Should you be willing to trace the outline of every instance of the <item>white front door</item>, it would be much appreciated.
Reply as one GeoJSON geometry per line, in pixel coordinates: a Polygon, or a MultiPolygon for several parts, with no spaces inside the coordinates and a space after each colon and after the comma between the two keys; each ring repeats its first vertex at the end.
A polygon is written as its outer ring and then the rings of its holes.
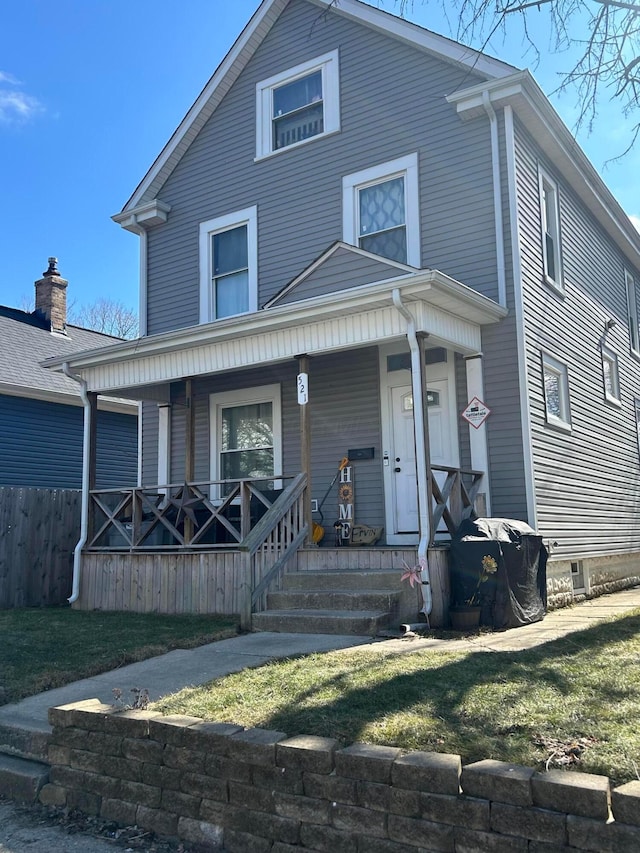
{"type": "MultiPolygon", "coordinates": [[[[411,386],[395,386],[390,389],[392,417],[392,455],[390,462],[392,477],[394,528],[396,534],[418,534],[418,517],[415,446],[413,418],[413,401],[411,386]]],[[[427,405],[431,464],[436,465],[456,465],[454,454],[455,438],[449,405],[448,380],[428,381],[428,401],[427,405]]],[[[437,480],[443,483],[446,475],[436,473],[437,480]]]]}
{"type": "MultiPolygon", "coordinates": [[[[388,545],[413,545],[418,543],[419,532],[416,467],[410,356],[407,345],[398,342],[379,347],[381,403],[381,424],[385,513],[385,538],[388,545]]],[[[454,353],[444,347],[432,347],[427,354],[426,374],[429,393],[428,418],[432,464],[459,467],[458,416],[456,408],[456,378],[454,353]]]]}

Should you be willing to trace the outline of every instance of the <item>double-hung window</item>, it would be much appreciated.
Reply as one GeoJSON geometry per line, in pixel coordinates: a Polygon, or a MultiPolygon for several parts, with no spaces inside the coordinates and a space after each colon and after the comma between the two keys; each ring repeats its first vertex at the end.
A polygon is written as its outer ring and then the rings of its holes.
{"type": "Polygon", "coordinates": [[[420,246],[417,153],[343,177],[343,235],[345,241],[375,254],[420,268],[420,246]]]}
{"type": "Polygon", "coordinates": [[[256,151],[257,159],[339,130],[340,126],[339,95],[339,68],[338,51],[336,50],[287,70],[257,84],[256,95],[257,144],[256,151]]]}
{"type": "Polygon", "coordinates": [[[544,172],[540,171],[539,182],[542,234],[542,242],[543,264],[545,281],[557,290],[563,291],[561,263],[559,205],[557,184],[544,172]]]}
{"type": "Polygon", "coordinates": [[[254,207],[200,224],[200,322],[207,322],[257,310],[257,211],[254,207]]]}
{"type": "MultiPolygon", "coordinates": [[[[281,473],[282,462],[281,447],[281,410],[279,385],[269,385],[210,395],[211,451],[211,475],[213,480],[265,479],[281,473]]],[[[274,484],[271,479],[262,483],[262,488],[273,488],[274,484]]]]}
{"type": "Polygon", "coordinates": [[[567,365],[543,352],[542,359],[542,366],[546,419],[548,424],[568,431],[571,427],[567,365]]]}
{"type": "Polygon", "coordinates": [[[617,405],[620,405],[620,389],[617,354],[607,347],[602,346],[601,352],[602,360],[603,380],[605,396],[606,400],[617,405]]]}
{"type": "Polygon", "coordinates": [[[638,318],[638,305],[636,291],[636,285],[633,277],[629,271],[625,270],[625,283],[627,303],[629,333],[630,343],[630,349],[636,356],[640,357],[640,336],[638,318]]]}

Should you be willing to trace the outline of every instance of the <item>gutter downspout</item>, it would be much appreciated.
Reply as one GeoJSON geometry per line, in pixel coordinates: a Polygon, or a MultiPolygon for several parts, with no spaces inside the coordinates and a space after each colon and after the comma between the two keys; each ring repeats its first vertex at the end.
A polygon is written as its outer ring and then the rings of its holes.
{"type": "Polygon", "coordinates": [[[418,495],[418,510],[420,537],[418,548],[418,562],[421,572],[421,586],[423,602],[422,611],[428,619],[432,609],[432,595],[428,563],[428,547],[430,536],[430,512],[428,496],[426,455],[424,426],[425,408],[423,404],[422,371],[419,346],[416,333],[415,319],[403,303],[399,288],[394,288],[392,292],[393,305],[407,322],[407,337],[411,354],[412,389],[414,402],[414,429],[416,449],[416,464],[418,495]]]}
{"type": "Polygon", "coordinates": [[[81,566],[81,553],[86,543],[88,534],[89,494],[89,464],[91,433],[91,404],[88,397],[87,382],[78,375],[72,373],[67,362],[62,364],[62,372],[69,378],[77,382],[80,387],[80,394],[83,404],[84,411],[83,434],[82,489],[81,512],[81,529],[80,538],[74,550],[72,586],[72,593],[68,600],[71,605],[78,599],[79,593],[81,566]]]}
{"type": "Polygon", "coordinates": [[[489,93],[486,89],[482,94],[482,103],[490,122],[494,209],[498,294],[498,302],[501,306],[506,307],[506,282],[502,203],[502,196],[500,168],[498,122],[497,117],[491,102],[489,93]]]}

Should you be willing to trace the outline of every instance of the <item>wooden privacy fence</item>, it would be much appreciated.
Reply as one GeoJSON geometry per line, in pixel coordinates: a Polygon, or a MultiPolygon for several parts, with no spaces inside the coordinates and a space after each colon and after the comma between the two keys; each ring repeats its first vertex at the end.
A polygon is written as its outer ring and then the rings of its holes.
{"type": "Polygon", "coordinates": [[[0,608],[58,605],[65,602],[71,592],[73,552],[80,535],[81,492],[72,490],[0,487],[0,608]]]}

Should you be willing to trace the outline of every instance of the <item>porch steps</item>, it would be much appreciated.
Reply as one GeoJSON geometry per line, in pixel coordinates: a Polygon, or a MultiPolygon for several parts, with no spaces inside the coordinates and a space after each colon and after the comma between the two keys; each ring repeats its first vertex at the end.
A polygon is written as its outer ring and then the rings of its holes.
{"type": "Polygon", "coordinates": [[[267,610],[253,615],[253,630],[262,631],[305,633],[346,634],[374,636],[394,626],[400,603],[401,592],[399,588],[397,571],[378,570],[344,571],[315,571],[290,573],[283,577],[283,590],[267,595],[267,610]]]}

